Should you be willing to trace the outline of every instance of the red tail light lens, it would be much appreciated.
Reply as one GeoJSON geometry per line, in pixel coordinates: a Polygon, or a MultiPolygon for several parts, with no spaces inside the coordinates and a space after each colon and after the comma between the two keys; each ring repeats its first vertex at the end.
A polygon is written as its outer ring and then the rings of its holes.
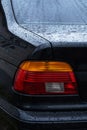
{"type": "Polygon", "coordinates": [[[20,68],[17,73],[15,79],[14,85],[14,89],[19,92],[27,94],[34,95],[49,94],[47,95],[54,94],[77,94],[77,87],[75,77],[73,71],[72,73],[72,69],[67,63],[61,62],[31,62],[25,61],[20,67],[20,68]]]}

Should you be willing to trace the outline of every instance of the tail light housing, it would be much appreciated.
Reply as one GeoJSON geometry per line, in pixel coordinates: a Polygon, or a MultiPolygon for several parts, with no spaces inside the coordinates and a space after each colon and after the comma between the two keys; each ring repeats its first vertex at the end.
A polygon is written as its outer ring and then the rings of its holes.
{"type": "Polygon", "coordinates": [[[53,95],[57,94],[58,95],[77,94],[77,86],[75,76],[72,69],[70,65],[64,62],[34,62],[24,61],[20,66],[16,74],[14,84],[14,90],[25,94],[34,95],[53,95]]]}

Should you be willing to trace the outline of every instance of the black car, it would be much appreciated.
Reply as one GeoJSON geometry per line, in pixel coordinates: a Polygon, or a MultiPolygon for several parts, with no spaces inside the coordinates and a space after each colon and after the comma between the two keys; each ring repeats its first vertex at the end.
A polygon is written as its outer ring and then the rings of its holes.
{"type": "Polygon", "coordinates": [[[74,130],[87,130],[87,0],[1,0],[0,3],[0,130],[49,130],[74,130]]]}

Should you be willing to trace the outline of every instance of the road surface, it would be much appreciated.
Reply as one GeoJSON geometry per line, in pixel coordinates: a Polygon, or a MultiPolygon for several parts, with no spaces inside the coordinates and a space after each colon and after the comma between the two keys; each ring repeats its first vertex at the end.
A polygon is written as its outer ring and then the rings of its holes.
{"type": "Polygon", "coordinates": [[[12,0],[13,2],[13,9],[14,7],[16,17],[19,23],[24,24],[35,23],[56,24],[87,24],[87,0],[12,0]]]}

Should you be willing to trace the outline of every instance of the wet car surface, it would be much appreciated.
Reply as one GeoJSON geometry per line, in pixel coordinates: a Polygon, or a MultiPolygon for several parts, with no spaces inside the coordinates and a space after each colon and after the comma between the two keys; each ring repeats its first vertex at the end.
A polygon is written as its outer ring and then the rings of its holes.
{"type": "Polygon", "coordinates": [[[86,0],[31,0],[1,0],[0,11],[0,113],[3,119],[1,126],[2,130],[6,129],[23,130],[36,130],[47,129],[54,130],[58,129],[67,130],[81,130],[87,130],[87,24],[87,4],[86,0]],[[6,128],[2,127],[6,125],[6,128]]]}

